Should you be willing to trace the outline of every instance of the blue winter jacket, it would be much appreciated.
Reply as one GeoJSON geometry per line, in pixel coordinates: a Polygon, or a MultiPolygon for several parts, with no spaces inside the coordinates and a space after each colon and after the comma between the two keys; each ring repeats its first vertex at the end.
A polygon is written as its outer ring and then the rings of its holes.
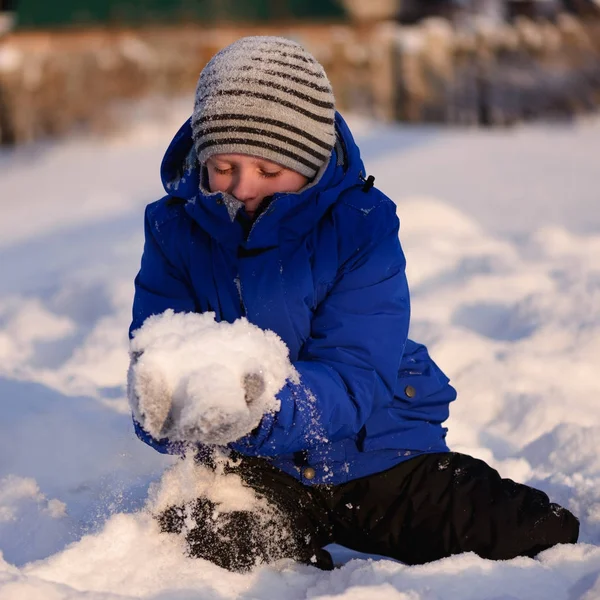
{"type": "MultiPolygon", "coordinates": [[[[232,222],[220,193],[200,193],[200,170],[193,146],[189,121],[182,126],[166,152],[160,172],[168,196],[146,207],[145,242],[140,271],[135,280],[132,332],[149,316],[170,309],[187,312],[214,311],[216,319],[231,322],[244,315],[258,327],[276,332],[288,346],[290,359],[300,376],[300,384],[289,383],[279,392],[280,411],[265,416],[257,430],[229,446],[242,454],[267,458],[275,466],[307,484],[337,484],[385,470],[417,454],[447,451],[443,422],[448,418],[448,406],[456,395],[447,378],[431,360],[425,347],[407,339],[410,311],[404,256],[398,238],[399,224],[394,203],[378,190],[365,184],[363,164],[358,149],[343,118],[336,115],[337,145],[318,183],[297,193],[278,193],[254,223],[244,223],[245,211],[232,222]]],[[[139,438],[162,452],[177,452],[180,448],[166,439],[154,440],[135,422],[139,438]]]]}

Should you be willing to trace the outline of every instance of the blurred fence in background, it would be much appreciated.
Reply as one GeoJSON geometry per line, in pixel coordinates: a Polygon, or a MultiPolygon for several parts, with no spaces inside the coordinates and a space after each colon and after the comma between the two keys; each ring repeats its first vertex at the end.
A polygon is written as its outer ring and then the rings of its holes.
{"type": "MultiPolygon", "coordinates": [[[[429,18],[409,26],[386,18],[385,9],[373,20],[360,15],[367,3],[354,0],[359,12],[355,20],[287,21],[283,18],[272,23],[249,24],[241,17],[217,24],[155,25],[134,28],[121,26],[56,30],[21,30],[0,38],[0,142],[10,145],[67,133],[79,124],[101,131],[111,126],[109,108],[117,101],[132,101],[156,95],[175,96],[192,93],[200,70],[216,51],[243,35],[284,35],[305,44],[325,67],[332,81],[339,109],[387,120],[474,125],[507,125],[527,119],[570,116],[594,110],[600,105],[600,19],[580,19],[567,13],[558,15],[553,21],[519,16],[512,23],[487,21],[460,28],[451,19],[429,18]]],[[[106,15],[111,2],[88,1],[88,10],[106,15]]],[[[206,5],[239,6],[244,3],[205,0],[206,5]]],[[[27,13],[28,0],[22,0],[19,20],[27,13]]],[[[171,1],[183,10],[196,2],[171,1]]],[[[386,0],[370,0],[372,6],[386,7],[386,0]]],[[[326,7],[334,4],[319,0],[326,17],[326,7]]],[[[254,4],[267,9],[271,1],[254,4]]],[[[387,1],[388,10],[395,0],[387,1]]]]}

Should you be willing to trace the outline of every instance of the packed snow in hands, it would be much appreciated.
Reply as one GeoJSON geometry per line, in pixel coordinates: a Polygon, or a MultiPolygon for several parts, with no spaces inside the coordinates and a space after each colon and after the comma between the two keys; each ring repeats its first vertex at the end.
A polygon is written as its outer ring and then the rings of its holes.
{"type": "Polygon", "coordinates": [[[277,395],[288,379],[297,380],[297,375],[289,360],[287,347],[274,332],[261,330],[243,318],[232,323],[215,321],[214,313],[178,313],[168,310],[162,314],[149,317],[140,329],[136,330],[130,343],[131,361],[128,376],[128,395],[134,416],[147,432],[156,439],[167,438],[174,441],[223,445],[245,436],[258,426],[264,414],[279,410],[277,395]]]}

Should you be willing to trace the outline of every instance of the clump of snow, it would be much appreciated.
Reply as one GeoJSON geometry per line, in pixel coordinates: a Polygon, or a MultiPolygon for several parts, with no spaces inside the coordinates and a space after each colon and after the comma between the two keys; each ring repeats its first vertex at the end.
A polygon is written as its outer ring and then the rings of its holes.
{"type": "Polygon", "coordinates": [[[55,540],[57,536],[64,535],[71,524],[68,517],[66,504],[55,498],[50,499],[42,493],[38,484],[33,478],[8,475],[0,480],[0,540],[3,540],[2,549],[7,559],[19,563],[26,557],[30,559],[44,557],[56,550],[55,540]]]}
{"type": "Polygon", "coordinates": [[[0,301],[0,350],[1,372],[31,357],[36,343],[47,342],[70,335],[75,331],[75,324],[67,317],[54,314],[37,299],[25,299],[14,296],[0,301]]]}
{"type": "Polygon", "coordinates": [[[53,518],[57,518],[65,516],[65,504],[55,500],[47,501],[34,480],[30,478],[22,478],[15,476],[8,476],[0,481],[0,523],[5,522],[16,521],[18,517],[18,511],[19,503],[23,498],[27,498],[31,500],[41,507],[41,510],[53,518]]]}
{"type": "Polygon", "coordinates": [[[275,333],[262,330],[242,318],[232,323],[215,321],[214,314],[176,313],[169,309],[163,314],[149,317],[140,329],[134,333],[130,348],[133,357],[128,378],[129,397],[135,417],[154,438],[169,437],[172,441],[199,442],[210,444],[224,444],[239,439],[257,427],[265,413],[277,411],[280,404],[276,396],[289,378],[295,378],[295,372],[289,360],[287,347],[275,333]],[[248,396],[248,379],[261,382],[252,397],[248,396]]]}
{"type": "Polygon", "coordinates": [[[184,460],[179,461],[164,473],[160,481],[150,486],[148,508],[154,513],[158,513],[172,506],[192,502],[201,497],[209,499],[219,506],[220,510],[228,512],[238,510],[255,510],[262,505],[254,491],[243,484],[239,475],[232,473],[226,473],[224,468],[230,461],[225,455],[216,457],[216,468],[210,468],[197,462],[192,453],[188,453],[184,460]]]}

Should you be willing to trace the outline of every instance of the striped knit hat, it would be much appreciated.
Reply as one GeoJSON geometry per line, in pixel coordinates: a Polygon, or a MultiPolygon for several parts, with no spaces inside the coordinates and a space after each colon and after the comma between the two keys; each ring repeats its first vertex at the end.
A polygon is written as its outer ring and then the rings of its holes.
{"type": "Polygon", "coordinates": [[[328,160],[335,142],[335,117],[334,98],[330,83],[322,66],[301,45],[285,38],[256,36],[242,38],[218,52],[203,69],[198,82],[192,119],[193,137],[200,163],[204,163],[213,155],[221,153],[236,153],[260,157],[280,164],[312,179],[328,160]]]}

